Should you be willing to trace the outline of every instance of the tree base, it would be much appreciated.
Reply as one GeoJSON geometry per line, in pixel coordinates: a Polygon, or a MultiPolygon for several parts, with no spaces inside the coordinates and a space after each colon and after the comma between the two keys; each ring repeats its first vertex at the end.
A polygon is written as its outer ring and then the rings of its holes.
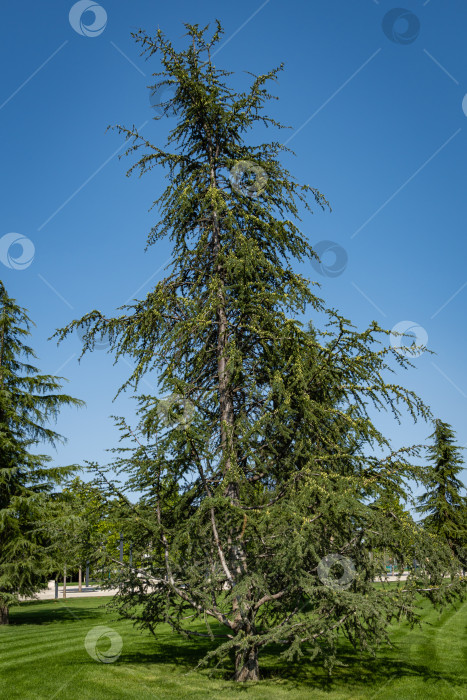
{"type": "Polygon", "coordinates": [[[258,651],[255,647],[246,651],[238,652],[235,657],[235,673],[233,677],[233,680],[238,682],[259,681],[258,651]]]}
{"type": "Polygon", "coordinates": [[[5,625],[9,624],[9,608],[6,606],[0,606],[0,625],[5,625]]]}

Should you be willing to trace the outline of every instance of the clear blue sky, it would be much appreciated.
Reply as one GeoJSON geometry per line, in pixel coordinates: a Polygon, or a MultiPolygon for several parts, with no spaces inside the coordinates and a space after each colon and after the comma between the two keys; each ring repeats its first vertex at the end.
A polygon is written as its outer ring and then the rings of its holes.
{"type": "MultiPolygon", "coordinates": [[[[388,328],[409,320],[425,329],[433,355],[424,354],[397,380],[419,392],[437,416],[453,424],[460,444],[467,444],[466,302],[467,298],[466,227],[467,98],[467,51],[465,41],[467,6],[462,2],[443,3],[438,0],[403,0],[405,12],[388,14],[395,6],[385,0],[326,0],[217,3],[213,0],[168,2],[103,0],[95,15],[80,4],[68,19],[73,3],[63,0],[30,1],[5,5],[0,26],[2,69],[0,116],[2,135],[2,207],[0,231],[0,278],[37,324],[32,340],[42,371],[68,377],[67,392],[86,401],[87,409],[63,411],[57,427],[70,441],[53,456],[57,464],[108,459],[104,449],[115,445],[117,437],[110,414],[131,414],[133,403],[126,397],[110,402],[129,370],[124,363],[114,367],[104,351],[97,351],[78,364],[80,341],[76,336],[58,347],[47,339],[58,328],[96,307],[109,314],[126,301],[147,294],[171,252],[167,241],[144,252],[146,236],[158,213],[147,211],[164,186],[163,172],[141,179],[124,177],[130,162],[116,157],[124,142],[116,132],[106,131],[108,124],[145,125],[142,130],[154,142],[162,145],[168,124],[152,121],[148,87],[159,63],[143,61],[130,33],[141,27],[150,32],[159,27],[179,46],[183,46],[183,22],[208,23],[219,17],[225,28],[225,39],[216,57],[217,66],[238,72],[238,85],[245,71],[264,72],[284,61],[286,67],[275,88],[280,101],[270,103],[271,114],[294,129],[281,133],[298,155],[286,161],[298,179],[319,188],[329,199],[333,212],[306,217],[303,226],[312,244],[334,241],[344,269],[340,275],[320,274],[310,266],[308,276],[322,284],[321,295],[361,328],[373,319],[388,328]]],[[[423,424],[397,426],[381,420],[397,445],[424,441],[431,427],[423,424]]],[[[332,266],[332,252],[322,258],[332,266]]]]}

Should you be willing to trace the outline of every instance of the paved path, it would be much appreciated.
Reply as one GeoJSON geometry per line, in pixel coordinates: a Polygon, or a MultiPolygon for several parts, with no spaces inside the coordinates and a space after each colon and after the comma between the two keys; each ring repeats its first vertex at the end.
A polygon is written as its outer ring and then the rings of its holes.
{"type": "MultiPolygon", "coordinates": [[[[69,599],[85,597],[114,596],[118,591],[118,589],[102,589],[98,586],[91,586],[87,587],[83,586],[81,592],[79,591],[77,586],[66,586],[66,599],[69,599]]],[[[37,600],[51,600],[55,599],[55,590],[49,588],[40,592],[33,598],[22,598],[20,599],[26,601],[37,600]]],[[[61,601],[63,598],[63,587],[59,587],[58,597],[61,601]]]]}
{"type": "MultiPolygon", "coordinates": [[[[91,597],[114,596],[118,591],[118,589],[101,589],[98,585],[88,587],[82,586],[81,592],[79,591],[77,586],[67,586],[66,591],[66,599],[69,599],[85,597],[91,597]]],[[[35,598],[22,598],[22,600],[51,600],[55,599],[55,594],[54,587],[50,587],[40,592],[39,592],[35,598]]],[[[399,580],[404,581],[407,579],[407,574],[403,574],[399,577],[394,575],[388,575],[386,579],[377,579],[379,582],[384,580],[390,582],[399,580]]],[[[61,601],[63,598],[63,587],[59,586],[58,597],[61,601]]]]}

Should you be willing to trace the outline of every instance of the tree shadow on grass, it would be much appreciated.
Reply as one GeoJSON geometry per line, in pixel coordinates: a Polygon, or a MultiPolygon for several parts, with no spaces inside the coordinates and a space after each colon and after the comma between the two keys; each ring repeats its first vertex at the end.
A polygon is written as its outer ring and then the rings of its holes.
{"type": "Polygon", "coordinates": [[[194,641],[177,638],[175,634],[163,634],[149,637],[143,632],[140,638],[132,641],[128,648],[124,648],[120,657],[119,662],[137,665],[141,664],[146,665],[161,664],[183,668],[185,672],[193,671],[197,665],[214,646],[209,640],[194,641]]]}
{"type": "MultiPolygon", "coordinates": [[[[372,693],[394,680],[407,679],[418,679],[430,684],[447,683],[463,692],[467,682],[467,673],[462,675],[436,670],[430,666],[431,659],[427,658],[427,663],[411,662],[410,659],[391,658],[387,655],[375,659],[361,656],[350,650],[343,651],[339,656],[339,660],[344,666],[335,667],[331,677],[317,660],[313,661],[290,662],[280,658],[281,647],[270,647],[259,656],[261,681],[277,683],[286,683],[289,691],[307,688],[311,691],[340,691],[372,693]]],[[[118,662],[135,666],[142,665],[148,668],[155,664],[159,664],[173,668],[173,674],[191,674],[206,654],[216,646],[208,640],[198,641],[170,639],[171,635],[164,634],[151,640],[155,650],[149,651],[147,639],[122,653],[118,662]]],[[[218,680],[231,681],[233,673],[233,665],[226,661],[221,668],[207,667],[202,673],[218,680]]],[[[248,691],[249,685],[238,684],[238,692],[248,691]]]]}
{"type": "Polygon", "coordinates": [[[410,657],[403,659],[381,654],[375,658],[361,656],[356,652],[347,650],[338,655],[338,659],[344,665],[334,667],[331,676],[317,661],[287,662],[279,659],[279,648],[274,655],[272,648],[264,659],[262,669],[262,680],[285,680],[297,686],[318,690],[334,691],[347,689],[356,691],[364,689],[368,693],[382,687],[391,681],[417,679],[433,684],[439,682],[448,683],[454,688],[465,689],[467,682],[467,673],[459,674],[433,668],[432,658],[428,656],[426,662],[411,661],[410,657]]]}
{"type": "Polygon", "coordinates": [[[59,600],[54,601],[31,601],[23,602],[18,606],[12,607],[10,611],[10,626],[33,625],[38,625],[69,622],[74,620],[97,619],[101,619],[103,615],[103,609],[95,606],[90,606],[82,605],[78,606],[68,605],[66,600],[59,600]]]}

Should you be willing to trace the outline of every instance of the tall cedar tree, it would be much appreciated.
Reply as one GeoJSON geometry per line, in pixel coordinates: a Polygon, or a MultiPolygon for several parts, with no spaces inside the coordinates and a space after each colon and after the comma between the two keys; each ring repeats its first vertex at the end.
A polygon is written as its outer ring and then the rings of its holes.
{"type": "Polygon", "coordinates": [[[464,465],[461,453],[461,448],[455,445],[455,433],[450,425],[438,419],[435,423],[435,429],[430,438],[434,443],[427,449],[431,466],[426,492],[419,497],[419,505],[417,511],[425,515],[422,522],[426,529],[444,538],[455,555],[462,558],[463,564],[467,564],[466,550],[467,546],[466,498],[462,494],[465,487],[458,477],[463,469],[464,465]]]}
{"type": "Polygon", "coordinates": [[[115,606],[153,632],[160,621],[191,637],[210,637],[214,643],[204,662],[233,658],[235,680],[254,680],[259,677],[258,654],[266,645],[281,644],[287,659],[321,656],[329,667],[336,659],[338,638],[343,634],[356,646],[369,652],[385,639],[389,621],[401,615],[416,619],[416,589],[439,603],[454,596],[461,586],[452,567],[452,581],[443,578],[451,563],[449,552],[403,514],[391,513],[380,505],[385,494],[406,495],[406,480],[422,476],[422,468],[410,465],[417,448],[395,451],[370,420],[366,408],[389,409],[395,416],[428,417],[429,410],[414,393],[384,380],[391,357],[402,367],[411,363],[387,344],[388,333],[375,323],[361,333],[313,294],[307,280],[293,269],[293,262],[311,260],[315,254],[298,226],[300,208],[310,211],[309,198],[320,208],[328,204],[316,188],[298,185],[278,159],[285,148],[278,143],[247,145],[245,135],[255,125],[280,128],[280,124],[264,114],[268,83],[275,80],[280,69],[252,77],[249,90],[238,94],[225,83],[228,73],[215,67],[211,56],[223,33],[219,23],[211,38],[197,25],[186,25],[190,45],[178,52],[159,30],[153,39],[141,31],[134,36],[148,58],[159,53],[163,68],[153,89],[174,91],[161,108],[176,121],[165,150],[151,143],[134,128],[117,127],[130,141],[127,153],[141,155],[129,172],[147,173],[159,165],[167,170],[168,186],[156,203],[161,217],[149,235],[148,246],[169,235],[174,247],[170,274],[143,299],[123,308],[121,316],[107,319],[96,310],[58,332],[61,340],[77,326],[85,330],[83,353],[105,334],[116,357],[132,358],[136,368],[122,388],[135,387],[147,372],[158,372],[162,393],[172,397],[168,404],[152,396],[141,397],[141,424],[133,431],[122,423],[122,431],[135,441],[135,451],[125,452],[116,467],[131,472],[130,481],[148,495],[143,509],[128,504],[127,517],[133,517],[152,546],[144,567],[124,570],[115,606]],[[385,549],[412,570],[403,592],[373,587],[374,577],[383,572],[382,560],[371,552],[385,549]],[[315,319],[308,329],[296,319],[307,308],[315,319]],[[194,616],[206,622],[205,633],[190,626],[194,616]],[[424,563],[415,574],[412,568],[413,557],[424,563]],[[328,322],[318,331],[319,313],[328,322]]]}
{"type": "Polygon", "coordinates": [[[45,535],[44,524],[47,519],[48,495],[71,469],[67,467],[47,468],[50,456],[32,453],[37,445],[44,442],[54,446],[63,438],[47,425],[56,418],[61,407],[68,405],[81,405],[80,401],[58,392],[61,388],[60,377],[40,374],[37,368],[29,362],[36,358],[33,349],[23,342],[29,336],[32,323],[25,312],[8,294],[0,280],[0,624],[8,623],[10,605],[18,601],[19,595],[32,595],[43,587],[47,576],[54,566],[48,550],[50,543],[45,535]]]}

